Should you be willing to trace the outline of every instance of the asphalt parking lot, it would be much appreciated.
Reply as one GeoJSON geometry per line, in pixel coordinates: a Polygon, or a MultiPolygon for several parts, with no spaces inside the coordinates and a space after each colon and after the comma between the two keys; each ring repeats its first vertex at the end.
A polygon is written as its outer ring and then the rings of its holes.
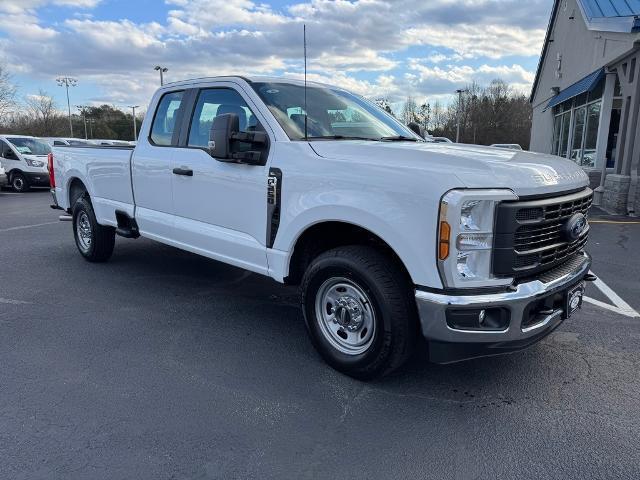
{"type": "MultiPolygon", "coordinates": [[[[59,213],[50,209],[47,191],[0,195],[0,479],[179,479],[454,478],[458,479],[581,478],[640,479],[640,320],[590,303],[542,342],[527,351],[448,366],[428,365],[422,349],[402,371],[377,382],[363,383],[338,374],[325,365],[307,340],[295,289],[283,287],[268,279],[146,240],[117,239],[115,253],[109,264],[88,264],[76,251],[69,222],[57,222],[59,213]]],[[[640,224],[593,223],[589,251],[594,255],[594,272],[632,308],[640,311],[640,224]]],[[[589,285],[587,295],[607,303],[607,296],[589,285]]]]}

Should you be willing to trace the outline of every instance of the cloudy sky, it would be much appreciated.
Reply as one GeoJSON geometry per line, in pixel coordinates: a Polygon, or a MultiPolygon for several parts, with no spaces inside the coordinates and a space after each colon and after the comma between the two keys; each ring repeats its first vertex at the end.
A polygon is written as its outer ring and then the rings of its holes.
{"type": "Polygon", "coordinates": [[[54,96],[61,107],[66,103],[63,90],[54,83],[58,75],[78,77],[79,85],[71,91],[73,103],[107,103],[120,106],[138,104],[146,106],[159,81],[153,66],[159,63],[168,66],[167,80],[226,74],[270,74],[298,76],[302,73],[302,24],[307,23],[309,77],[346,87],[371,97],[385,96],[396,103],[409,94],[419,99],[448,99],[452,91],[474,80],[484,84],[498,77],[527,92],[532,82],[553,0],[313,0],[309,2],[277,0],[261,3],[248,0],[0,0],[0,61],[12,74],[22,97],[43,89],[54,96]]]}

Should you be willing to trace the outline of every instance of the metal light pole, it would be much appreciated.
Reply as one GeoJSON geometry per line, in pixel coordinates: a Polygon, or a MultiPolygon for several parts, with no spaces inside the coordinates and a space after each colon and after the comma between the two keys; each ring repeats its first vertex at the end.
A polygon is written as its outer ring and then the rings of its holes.
{"type": "Polygon", "coordinates": [[[456,143],[459,143],[460,137],[460,127],[462,100],[462,94],[468,92],[468,89],[457,89],[456,92],[458,95],[458,99],[457,120],[456,143]]]}
{"type": "Polygon", "coordinates": [[[90,136],[92,137],[93,140],[93,125],[95,121],[95,119],[93,118],[89,118],[88,120],[90,132],[90,136]]]}
{"type": "Polygon", "coordinates": [[[136,106],[129,106],[129,108],[131,108],[133,112],[133,126],[134,138],[133,136],[134,141],[137,141],[137,132],[136,115],[135,110],[136,112],[136,108],[139,108],[139,105],[134,105],[136,106]]]}
{"type": "Polygon", "coordinates": [[[158,65],[157,64],[154,68],[154,70],[159,71],[160,75],[160,85],[162,86],[164,85],[164,81],[163,74],[167,72],[168,70],[168,68],[158,65]]]}
{"type": "Polygon", "coordinates": [[[83,105],[77,105],[76,107],[81,111],[83,118],[84,128],[85,136],[85,140],[89,139],[88,138],[87,131],[87,127],[86,110],[87,106],[83,105]]]}
{"type": "Polygon", "coordinates": [[[73,137],[73,129],[71,115],[69,95],[69,87],[72,86],[72,87],[77,86],[77,79],[67,76],[62,77],[58,77],[56,80],[58,86],[66,86],[66,92],[68,107],[68,111],[70,131],[70,136],[73,137]]]}

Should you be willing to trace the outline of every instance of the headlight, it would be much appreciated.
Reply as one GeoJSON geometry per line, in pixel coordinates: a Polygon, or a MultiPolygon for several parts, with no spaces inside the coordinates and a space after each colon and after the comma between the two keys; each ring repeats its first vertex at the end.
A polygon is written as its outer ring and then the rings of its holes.
{"type": "Polygon", "coordinates": [[[42,167],[46,164],[43,161],[31,159],[25,159],[25,160],[27,164],[28,165],[32,167],[42,167]]]}
{"type": "Polygon", "coordinates": [[[451,190],[441,199],[438,234],[438,264],[441,277],[445,286],[451,288],[466,288],[507,285],[512,282],[512,278],[496,278],[491,273],[491,265],[493,242],[495,208],[500,201],[517,200],[517,196],[510,190],[489,189],[491,190],[451,190]]]}

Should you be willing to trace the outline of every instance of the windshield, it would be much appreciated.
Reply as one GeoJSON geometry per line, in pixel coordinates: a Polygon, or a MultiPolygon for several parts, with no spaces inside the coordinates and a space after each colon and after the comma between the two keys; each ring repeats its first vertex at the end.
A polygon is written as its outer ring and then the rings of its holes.
{"type": "Polygon", "coordinates": [[[15,148],[18,152],[22,154],[33,155],[46,155],[51,152],[50,146],[46,143],[41,141],[34,138],[28,138],[15,137],[11,138],[6,138],[15,148]]]}
{"type": "Polygon", "coordinates": [[[307,113],[305,110],[305,86],[286,83],[255,82],[251,84],[254,89],[292,140],[305,140],[305,115],[307,119],[307,135],[310,140],[326,138],[331,139],[401,140],[417,141],[422,139],[418,137],[410,130],[381,109],[362,98],[345,91],[328,87],[308,86],[306,96],[307,113]]]}

